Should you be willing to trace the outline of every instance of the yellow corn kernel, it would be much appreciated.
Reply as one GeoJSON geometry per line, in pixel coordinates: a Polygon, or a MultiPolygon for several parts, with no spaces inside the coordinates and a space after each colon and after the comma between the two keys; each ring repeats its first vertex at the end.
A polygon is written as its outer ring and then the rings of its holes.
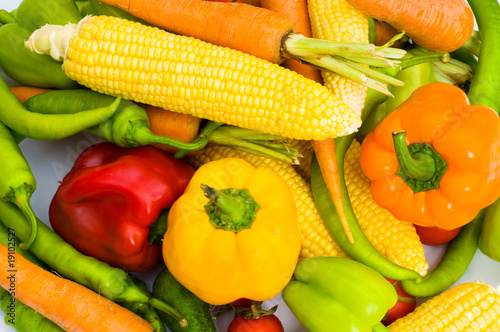
{"type": "MultiPolygon", "coordinates": [[[[350,42],[369,43],[369,27],[368,18],[349,4],[347,0],[308,0],[308,10],[311,23],[312,37],[320,39],[342,42],[350,42]]],[[[354,82],[335,73],[323,70],[322,74],[325,86],[353,109],[360,114],[363,108],[366,96],[367,88],[360,84],[354,82]]]]}
{"type": "MultiPolygon", "coordinates": [[[[67,37],[68,43],[53,43],[54,47],[67,44],[64,54],[63,68],[67,75],[81,84],[101,93],[115,96],[120,95],[127,99],[214,121],[297,139],[323,139],[346,135],[356,130],[361,122],[356,112],[349,107],[322,85],[278,65],[241,52],[207,43],[194,38],[174,34],[152,27],[114,17],[92,16],[83,19],[75,29],[75,35],[67,37]]],[[[33,40],[43,37],[38,29],[27,43],[27,47],[38,44],[33,40]]]]}
{"type": "Polygon", "coordinates": [[[468,282],[460,284],[449,289],[439,295],[428,300],[419,306],[412,312],[389,325],[388,329],[393,332],[458,332],[462,331],[481,332],[495,332],[500,331],[500,294],[491,286],[481,282],[468,282]]]}
{"type": "Polygon", "coordinates": [[[302,157],[299,158],[299,164],[293,166],[299,174],[308,182],[310,182],[311,176],[311,168],[312,156],[314,151],[312,145],[310,141],[306,140],[287,139],[286,142],[289,146],[295,148],[302,157]]]}
{"type": "Polygon", "coordinates": [[[301,247],[300,258],[319,256],[325,256],[348,257],[345,253],[332,238],[320,217],[313,199],[311,187],[295,170],[292,166],[280,161],[275,160],[240,151],[227,147],[215,145],[208,145],[206,148],[192,155],[189,155],[184,159],[195,168],[199,168],[202,165],[211,161],[226,158],[241,158],[258,168],[265,168],[270,169],[279,174],[288,184],[294,197],[298,215],[298,224],[301,234],[301,247]]]}
{"type": "Polygon", "coordinates": [[[424,277],[427,273],[428,267],[423,246],[413,224],[396,219],[389,211],[379,206],[372,197],[370,189],[370,180],[363,172],[360,165],[360,152],[361,144],[354,139],[346,154],[344,167],[346,184],[354,212],[363,231],[369,240],[376,249],[389,260],[396,264],[414,270],[424,277]]]}

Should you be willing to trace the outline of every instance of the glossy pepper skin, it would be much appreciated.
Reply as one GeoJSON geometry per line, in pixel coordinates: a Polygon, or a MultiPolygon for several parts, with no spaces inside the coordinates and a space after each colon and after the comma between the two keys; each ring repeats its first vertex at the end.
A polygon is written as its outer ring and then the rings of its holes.
{"type": "Polygon", "coordinates": [[[150,269],[162,260],[160,244],[149,244],[150,227],[158,217],[161,211],[171,206],[176,199],[183,193],[194,171],[190,166],[168,154],[148,146],[133,148],[123,148],[104,141],[89,147],[80,154],[71,170],[63,179],[53,198],[49,208],[50,222],[54,230],[67,242],[83,253],[130,272],[140,272],[150,269]]]}
{"type": "Polygon", "coordinates": [[[374,326],[379,326],[387,311],[397,303],[397,294],[395,288],[379,273],[363,264],[351,259],[338,257],[310,257],[302,260],[298,263],[294,273],[295,279],[288,284],[283,291],[282,295],[285,302],[295,316],[309,332],[349,332],[353,331],[362,332],[371,332],[374,326]]]}
{"type": "Polygon", "coordinates": [[[372,180],[371,191],[378,204],[392,212],[398,218],[421,226],[430,227],[434,226],[449,230],[462,226],[473,220],[480,210],[494,202],[500,196],[500,121],[497,113],[489,107],[470,104],[466,95],[462,90],[451,84],[437,82],[419,87],[408,99],[382,121],[363,141],[360,158],[363,171],[372,180]]]}
{"type": "Polygon", "coordinates": [[[168,217],[168,225],[163,242],[163,256],[167,267],[175,278],[185,287],[205,302],[216,305],[226,304],[241,298],[249,298],[256,301],[268,300],[279,294],[289,281],[297,262],[301,245],[294,199],[286,182],[276,173],[267,169],[255,168],[243,159],[227,158],[203,164],[195,173],[184,193],[171,207],[168,217]]]}
{"type": "Polygon", "coordinates": [[[77,23],[83,18],[74,0],[23,0],[10,18],[6,14],[1,20],[3,24],[0,29],[0,67],[8,77],[22,84],[46,88],[73,89],[81,87],[78,83],[70,79],[64,72],[60,64],[47,55],[42,55],[32,52],[25,47],[24,42],[35,30],[48,23],[57,24],[77,23]]]}

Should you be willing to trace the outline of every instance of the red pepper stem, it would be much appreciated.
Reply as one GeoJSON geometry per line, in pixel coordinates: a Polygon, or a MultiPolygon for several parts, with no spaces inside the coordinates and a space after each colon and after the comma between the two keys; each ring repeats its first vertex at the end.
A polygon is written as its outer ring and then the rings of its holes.
{"type": "Polygon", "coordinates": [[[431,179],[436,172],[436,163],[433,157],[427,153],[418,151],[411,154],[406,143],[406,132],[402,131],[397,132],[393,132],[393,137],[394,147],[401,171],[408,177],[420,181],[426,181],[431,179]]]}
{"type": "Polygon", "coordinates": [[[179,323],[181,327],[187,327],[188,325],[188,319],[179,311],[173,307],[158,299],[154,297],[151,297],[148,302],[149,304],[158,310],[159,310],[174,317],[179,323]]]}

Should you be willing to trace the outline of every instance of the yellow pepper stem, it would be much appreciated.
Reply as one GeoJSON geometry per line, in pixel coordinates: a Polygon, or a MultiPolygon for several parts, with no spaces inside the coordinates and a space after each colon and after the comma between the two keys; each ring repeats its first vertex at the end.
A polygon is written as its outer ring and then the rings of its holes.
{"type": "Polygon", "coordinates": [[[232,188],[220,190],[215,189],[204,184],[199,185],[203,191],[205,196],[211,200],[205,206],[210,221],[215,227],[235,232],[250,228],[256,217],[256,213],[260,206],[253,198],[247,189],[238,189],[232,188]]]}

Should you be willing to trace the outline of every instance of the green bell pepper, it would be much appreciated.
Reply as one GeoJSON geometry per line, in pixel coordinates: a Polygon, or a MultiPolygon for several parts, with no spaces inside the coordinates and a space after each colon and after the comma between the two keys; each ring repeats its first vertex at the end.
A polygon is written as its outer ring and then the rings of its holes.
{"type": "Polygon", "coordinates": [[[362,331],[371,332],[374,326],[379,330],[384,330],[381,321],[389,310],[397,303],[397,294],[394,287],[381,274],[361,263],[350,259],[337,257],[312,257],[303,259],[297,264],[294,274],[295,278],[285,288],[282,293],[283,299],[294,315],[308,331],[313,332],[333,331],[342,332],[362,331]]]}
{"type": "Polygon", "coordinates": [[[487,207],[485,214],[478,246],[482,253],[494,260],[500,262],[500,199],[497,199],[494,203],[487,207]]]}
{"type": "Polygon", "coordinates": [[[33,31],[48,23],[64,25],[69,22],[76,23],[83,18],[73,0],[23,0],[15,11],[15,15],[10,17],[4,13],[0,17],[0,23],[4,24],[0,27],[0,67],[7,76],[21,84],[47,88],[70,89],[80,88],[79,84],[72,80],[64,73],[60,64],[47,55],[43,55],[32,52],[25,47],[24,42],[31,35],[33,31]]]}

